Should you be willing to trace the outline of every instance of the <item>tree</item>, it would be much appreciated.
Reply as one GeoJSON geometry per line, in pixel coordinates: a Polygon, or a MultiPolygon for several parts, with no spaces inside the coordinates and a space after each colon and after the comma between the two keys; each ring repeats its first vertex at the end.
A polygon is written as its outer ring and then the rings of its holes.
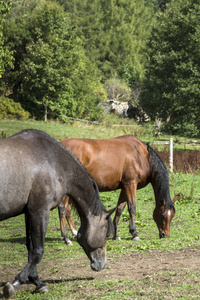
{"type": "Polygon", "coordinates": [[[170,116],[170,121],[167,128],[174,132],[196,135],[200,132],[200,120],[199,116],[200,106],[200,67],[199,63],[200,59],[200,25],[199,20],[200,10],[199,1],[191,0],[181,0],[179,1],[173,1],[168,5],[165,13],[159,13],[149,41],[148,50],[149,57],[148,59],[146,77],[143,84],[143,91],[140,99],[140,103],[144,110],[153,118],[159,117],[165,120],[170,116]]]}
{"type": "Polygon", "coordinates": [[[75,0],[73,1],[59,0],[69,13],[74,25],[78,27],[79,36],[83,37],[84,46],[87,56],[91,61],[97,65],[98,69],[102,72],[104,81],[113,77],[119,77],[125,81],[131,87],[142,78],[144,69],[143,65],[144,57],[144,51],[146,40],[150,32],[153,15],[153,5],[147,5],[144,0],[137,1],[127,0],[75,0]]]}
{"type": "MultiPolygon", "coordinates": [[[[87,115],[92,118],[96,118],[99,110],[96,104],[99,100],[98,96],[95,92],[94,86],[99,84],[99,80],[95,74],[95,70],[88,61],[85,55],[81,39],[77,36],[75,28],[72,28],[69,17],[57,3],[49,1],[38,1],[31,0],[24,13],[23,9],[21,16],[19,6],[17,7],[19,14],[13,13],[14,18],[9,19],[7,25],[7,42],[10,47],[15,50],[15,68],[13,72],[6,74],[13,86],[13,92],[15,100],[19,101],[34,115],[40,119],[43,114],[46,121],[48,113],[52,117],[65,119],[65,116],[78,117],[87,115]]],[[[22,1],[20,5],[25,5],[22,1]]]]}
{"type": "Polygon", "coordinates": [[[5,17],[7,13],[8,13],[10,9],[10,5],[9,2],[3,1],[1,0],[0,3],[0,79],[5,70],[5,67],[8,65],[12,66],[12,52],[8,51],[8,50],[4,45],[4,44],[3,25],[5,21],[5,17]]]}

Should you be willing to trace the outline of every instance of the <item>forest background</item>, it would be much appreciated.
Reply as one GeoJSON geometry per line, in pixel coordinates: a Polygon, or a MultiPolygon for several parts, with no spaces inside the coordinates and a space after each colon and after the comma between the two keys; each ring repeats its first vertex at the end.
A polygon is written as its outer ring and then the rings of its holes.
{"type": "Polygon", "coordinates": [[[200,133],[200,33],[199,17],[200,13],[200,0],[192,0],[165,1],[159,0],[75,0],[71,1],[63,0],[52,1],[46,0],[0,0],[0,118],[14,117],[20,119],[33,118],[40,120],[48,118],[65,122],[70,118],[78,118],[101,122],[104,115],[99,104],[109,99],[116,99],[120,101],[127,101],[147,114],[153,123],[157,119],[163,121],[162,131],[188,136],[199,137],[200,133]]]}

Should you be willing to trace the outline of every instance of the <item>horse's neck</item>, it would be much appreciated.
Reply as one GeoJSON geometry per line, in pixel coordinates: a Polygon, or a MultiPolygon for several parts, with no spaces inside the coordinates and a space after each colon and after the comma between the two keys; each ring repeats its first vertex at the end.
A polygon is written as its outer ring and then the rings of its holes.
{"type": "Polygon", "coordinates": [[[94,187],[93,183],[88,174],[79,174],[75,172],[71,177],[71,178],[68,189],[68,194],[73,201],[77,209],[80,216],[86,217],[86,216],[95,214],[96,212],[95,210],[99,207],[99,203],[98,194],[94,187]]]}
{"type": "Polygon", "coordinates": [[[92,190],[83,190],[81,186],[79,185],[77,185],[73,187],[74,188],[70,191],[69,195],[72,199],[77,209],[80,216],[86,216],[92,212],[93,202],[95,196],[93,195],[95,194],[90,191],[92,190]]]}
{"type": "Polygon", "coordinates": [[[151,181],[152,186],[153,186],[155,198],[156,203],[156,207],[159,207],[163,205],[163,200],[164,200],[168,201],[166,200],[170,199],[169,182],[167,174],[165,174],[162,178],[161,180],[160,175],[159,173],[156,173],[154,177],[151,181]]]}
{"type": "Polygon", "coordinates": [[[71,153],[67,153],[73,157],[73,160],[70,160],[67,164],[62,167],[64,167],[64,171],[67,175],[67,194],[73,201],[75,205],[80,216],[85,217],[89,215],[95,215],[101,208],[101,203],[98,191],[98,187],[88,173],[77,159],[74,162],[74,157],[71,153]]]}

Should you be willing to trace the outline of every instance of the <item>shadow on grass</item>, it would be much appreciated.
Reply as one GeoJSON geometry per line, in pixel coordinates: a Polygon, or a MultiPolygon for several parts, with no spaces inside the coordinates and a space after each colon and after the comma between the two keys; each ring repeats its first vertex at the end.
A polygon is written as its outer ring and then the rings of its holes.
{"type": "Polygon", "coordinates": [[[4,244],[7,243],[12,243],[25,244],[26,242],[26,238],[24,237],[18,237],[16,238],[2,239],[0,239],[0,243],[4,244]]]}
{"type": "MultiPolygon", "coordinates": [[[[17,238],[1,239],[0,240],[0,244],[3,243],[12,243],[25,244],[26,242],[26,237],[15,237],[17,238]]],[[[48,237],[46,239],[45,237],[45,242],[50,242],[54,241],[59,242],[61,241],[61,238],[57,238],[51,237],[53,238],[48,237]]]]}
{"type": "MultiPolygon", "coordinates": [[[[63,279],[54,280],[48,279],[50,280],[44,280],[43,282],[47,284],[47,285],[50,284],[59,284],[64,282],[68,283],[66,282],[84,281],[90,281],[94,280],[94,277],[75,277],[77,278],[73,278],[63,279]]],[[[5,286],[7,282],[1,282],[0,285],[0,287],[4,287],[5,286]]],[[[31,282],[27,281],[23,284],[32,285],[34,286],[31,282]]],[[[0,295],[0,299],[5,299],[5,298],[1,292],[0,295]]],[[[35,293],[35,289],[32,293],[33,294],[35,293]]]]}

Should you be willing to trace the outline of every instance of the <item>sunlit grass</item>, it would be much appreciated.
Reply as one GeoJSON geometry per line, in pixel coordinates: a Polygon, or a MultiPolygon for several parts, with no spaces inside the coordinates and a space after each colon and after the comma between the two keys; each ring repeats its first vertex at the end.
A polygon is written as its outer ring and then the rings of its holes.
{"type": "MultiPolygon", "coordinates": [[[[102,281],[94,277],[83,277],[81,271],[88,267],[89,261],[82,249],[74,239],[72,247],[67,247],[61,239],[59,226],[58,212],[56,208],[50,214],[50,220],[46,236],[45,249],[42,261],[38,266],[38,273],[47,280],[53,276],[57,281],[48,282],[50,293],[42,295],[33,293],[35,286],[26,284],[22,286],[12,299],[57,299],[127,299],[137,299],[141,300],[158,299],[197,299],[200,288],[199,273],[195,272],[183,274],[184,278],[177,278],[176,272],[163,269],[153,276],[149,276],[135,280],[106,280],[102,281]],[[80,277],[75,277],[67,272],[67,265],[81,258],[80,277]],[[60,269],[66,269],[66,276],[60,277],[60,269]],[[177,279],[174,285],[173,278],[177,279]],[[163,278],[161,283],[158,278],[163,278]]],[[[171,239],[159,239],[157,227],[152,217],[155,204],[153,189],[150,185],[143,189],[137,191],[136,225],[141,241],[134,243],[129,232],[129,215],[126,207],[119,221],[118,230],[122,241],[115,241],[110,237],[107,244],[108,269],[110,262],[115,263],[115,256],[128,256],[137,253],[145,254],[154,252],[158,257],[164,252],[172,253],[180,249],[195,248],[200,248],[200,174],[187,174],[178,173],[169,175],[171,197],[181,192],[181,198],[175,203],[176,213],[171,225],[171,239]]],[[[25,228],[24,215],[0,222],[0,299],[5,278],[4,271],[9,269],[9,275],[14,279],[16,272],[20,272],[27,262],[27,252],[25,244],[25,228]]],[[[26,122],[0,120],[0,132],[5,132],[9,136],[25,128],[35,128],[46,132],[58,140],[70,137],[106,138],[128,133],[135,134],[129,129],[125,132],[108,127],[99,128],[93,125],[82,125],[78,126],[59,124],[52,122],[45,123],[31,120],[26,122]]],[[[116,206],[120,191],[100,193],[103,204],[108,209],[116,206]]],[[[81,225],[77,215],[73,210],[73,218],[77,228],[81,225]]],[[[72,233],[69,231],[70,239],[72,233]]]]}

